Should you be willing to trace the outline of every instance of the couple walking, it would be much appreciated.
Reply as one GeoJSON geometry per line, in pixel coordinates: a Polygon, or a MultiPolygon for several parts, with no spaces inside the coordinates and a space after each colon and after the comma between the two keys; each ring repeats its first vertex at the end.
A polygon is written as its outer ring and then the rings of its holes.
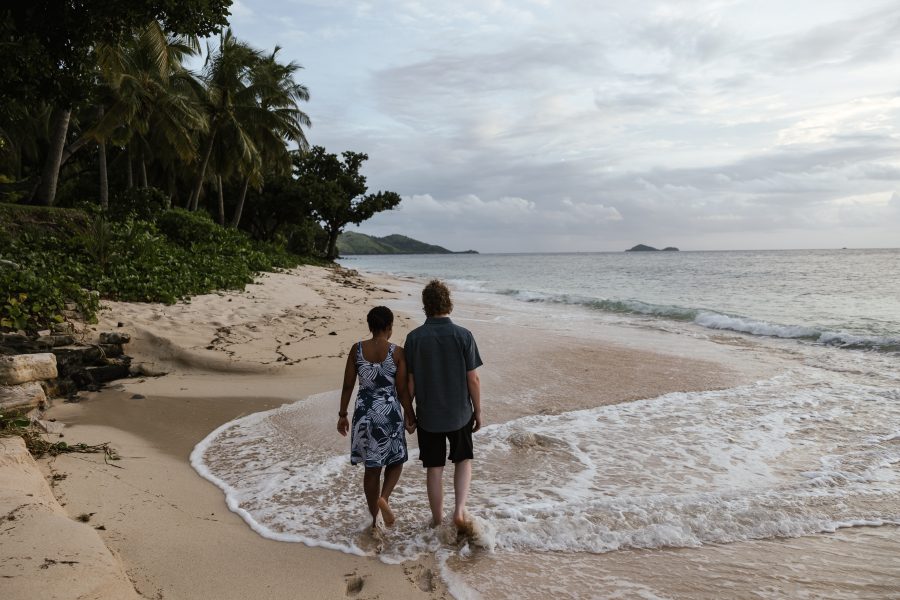
{"type": "Polygon", "coordinates": [[[471,534],[471,523],[465,508],[471,477],[473,453],[472,433],[481,428],[480,381],[476,370],[482,363],[474,338],[469,331],[453,323],[449,317],[453,307],[449,290],[441,281],[433,280],[421,291],[426,322],[408,334],[405,349],[389,342],[392,333],[393,313],[385,306],[374,307],[368,314],[367,319],[372,338],[353,345],[346,364],[337,429],[344,436],[351,432],[351,464],[365,464],[364,491],[374,528],[380,512],[387,526],[395,521],[388,499],[400,477],[403,464],[408,458],[404,432],[417,432],[421,461],[426,470],[426,487],[434,528],[443,522],[443,471],[447,457],[454,463],[455,506],[453,520],[459,531],[471,534]],[[359,389],[351,424],[348,420],[348,406],[357,377],[359,389]]]}

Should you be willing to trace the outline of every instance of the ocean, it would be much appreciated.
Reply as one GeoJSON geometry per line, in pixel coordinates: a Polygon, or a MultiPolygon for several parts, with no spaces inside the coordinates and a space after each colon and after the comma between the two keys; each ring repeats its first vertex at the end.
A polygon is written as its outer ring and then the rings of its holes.
{"type": "Polygon", "coordinates": [[[261,535],[399,562],[433,554],[450,591],[458,598],[896,598],[900,590],[900,250],[825,250],[807,251],[388,256],[347,257],[345,267],[399,277],[400,298],[391,307],[417,317],[420,282],[436,276],[451,284],[459,307],[453,318],[474,331],[484,355],[485,411],[491,422],[476,435],[476,467],[469,507],[479,529],[476,539],[459,543],[449,529],[429,530],[423,478],[411,439],[411,461],[391,502],[402,520],[382,537],[367,535],[360,471],[349,466],[345,440],[320,423],[337,403],[337,390],[225,424],[199,444],[192,455],[193,466],[225,491],[230,505],[261,535]],[[608,399],[620,381],[592,363],[608,347],[640,350],[627,372],[672,379],[670,392],[623,402],[608,399]],[[734,384],[701,389],[678,383],[714,366],[737,373],[734,384]],[[669,370],[660,367],[664,357],[685,359],[669,370]]]}
{"type": "Polygon", "coordinates": [[[353,256],[341,261],[348,268],[405,276],[442,278],[464,290],[488,292],[528,302],[582,305],[601,313],[690,321],[707,328],[730,330],[760,335],[811,340],[847,347],[900,350],[900,249],[874,250],[752,251],[714,252],[651,252],[560,254],[353,256]]]}

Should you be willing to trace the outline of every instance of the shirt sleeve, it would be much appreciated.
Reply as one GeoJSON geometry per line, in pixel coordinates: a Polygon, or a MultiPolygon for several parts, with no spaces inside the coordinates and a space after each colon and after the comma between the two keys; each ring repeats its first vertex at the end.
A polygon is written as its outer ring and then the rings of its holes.
{"type": "Polygon", "coordinates": [[[466,337],[466,341],[464,347],[464,351],[467,371],[471,371],[483,365],[474,337],[470,332],[466,337]]]}
{"type": "Polygon", "coordinates": [[[415,342],[408,337],[405,341],[405,347],[404,349],[407,372],[409,374],[414,374],[415,354],[415,342]]]}

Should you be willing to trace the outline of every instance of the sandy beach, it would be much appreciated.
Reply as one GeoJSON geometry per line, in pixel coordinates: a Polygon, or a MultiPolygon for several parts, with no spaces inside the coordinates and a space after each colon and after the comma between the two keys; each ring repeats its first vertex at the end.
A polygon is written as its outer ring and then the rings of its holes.
{"type": "MultiPolygon", "coordinates": [[[[364,556],[263,538],[227,506],[223,492],[199,475],[188,461],[194,446],[212,431],[230,420],[317,395],[303,416],[311,433],[325,450],[340,454],[349,442],[334,432],[336,401],[347,349],[365,333],[365,313],[372,305],[385,304],[396,309],[394,340],[401,344],[407,332],[422,320],[415,310],[417,282],[379,277],[363,277],[320,267],[305,267],[285,273],[265,275],[244,291],[213,294],[172,306],[107,303],[96,330],[116,329],[133,335],[128,351],[145,375],[116,382],[98,393],[82,394],[81,403],[56,403],[47,416],[65,424],[65,440],[112,444],[123,459],[108,465],[100,455],[66,455],[38,461],[57,500],[71,519],[88,514],[89,520],[76,526],[98,533],[118,564],[102,568],[120,568],[140,598],[449,598],[432,555],[392,565],[379,560],[376,550],[364,556]]],[[[476,334],[486,364],[482,371],[484,413],[488,423],[503,423],[525,415],[551,415],[681,392],[728,388],[754,381],[774,369],[770,353],[757,353],[741,339],[716,344],[715,350],[655,344],[653,352],[641,348],[642,332],[614,343],[572,333],[563,335],[504,321],[491,307],[458,304],[453,317],[476,334]],[[550,375],[534,366],[551,363],[550,375]]],[[[34,562],[4,567],[4,598],[51,597],[35,591],[55,589],[53,597],[120,598],[119,592],[98,588],[81,595],[68,595],[58,586],[64,579],[64,564],[36,572],[34,562]]],[[[400,486],[424,497],[424,477],[413,450],[400,486]]],[[[413,528],[424,522],[425,514],[398,514],[413,528]]],[[[364,502],[359,489],[358,505],[345,510],[355,516],[364,502]]]]}
{"type": "Polygon", "coordinates": [[[3,10],[0,103],[0,600],[900,600],[900,99],[895,81],[900,51],[900,1],[474,2],[171,1],[159,2],[13,2],[3,10]]]}

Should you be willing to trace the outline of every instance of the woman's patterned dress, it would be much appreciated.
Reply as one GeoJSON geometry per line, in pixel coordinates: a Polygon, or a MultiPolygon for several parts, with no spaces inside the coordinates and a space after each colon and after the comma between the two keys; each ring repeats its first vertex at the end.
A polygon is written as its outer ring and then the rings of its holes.
{"type": "Polygon", "coordinates": [[[363,463],[367,467],[381,467],[404,462],[408,459],[405,435],[403,412],[397,394],[395,383],[397,369],[393,356],[396,345],[390,345],[387,357],[381,363],[372,363],[364,359],[361,341],[357,346],[356,364],[359,382],[359,389],[352,422],[351,445],[351,464],[363,463]]]}

